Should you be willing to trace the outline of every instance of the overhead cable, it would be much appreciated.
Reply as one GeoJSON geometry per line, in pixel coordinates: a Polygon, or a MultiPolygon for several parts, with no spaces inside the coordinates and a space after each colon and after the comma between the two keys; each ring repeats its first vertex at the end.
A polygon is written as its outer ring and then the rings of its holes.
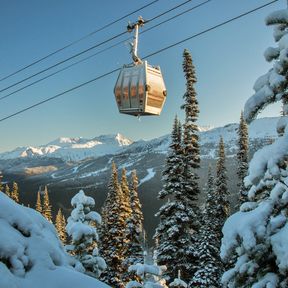
{"type": "Polygon", "coordinates": [[[151,2],[150,2],[143,6],[109,23],[103,26],[76,40],[64,46],[37,60],[27,65],[8,75],[0,79],[0,81],[2,81],[11,77],[25,70],[30,67],[31,67],[56,54],[74,45],[91,36],[105,29],[122,20],[129,16],[146,8],[150,6],[159,1],[160,0],[155,0],[151,2]]]}
{"type": "MultiPolygon", "coordinates": [[[[71,56],[48,67],[29,76],[10,85],[2,89],[0,89],[0,93],[5,91],[32,78],[41,74],[47,71],[75,58],[94,49],[107,43],[127,33],[128,32],[126,29],[125,31],[109,38],[86,49],[79,52],[71,56]]],[[[162,13],[161,13],[146,22],[150,22],[182,6],[193,0],[187,0],[177,5],[162,13]]]]}
{"type": "MultiPolygon", "coordinates": [[[[243,13],[211,27],[198,33],[172,44],[147,55],[143,58],[148,58],[167,50],[192,39],[209,32],[234,21],[244,17],[255,12],[268,6],[279,1],[280,0],[274,0],[243,13]]],[[[43,100],[16,112],[0,119],[0,123],[8,119],[16,116],[41,105],[62,96],[68,93],[76,90],[80,88],[103,78],[116,72],[122,68],[117,68],[95,78],[80,84],[69,89],[65,91],[43,100]]]]}
{"type": "MultiPolygon", "coordinates": [[[[116,43],[108,47],[90,55],[89,56],[82,59],[67,66],[52,73],[31,83],[13,91],[1,97],[0,96],[0,101],[9,97],[21,91],[47,79],[55,75],[83,62],[111,49],[122,44],[127,41],[129,41],[133,37],[129,37],[123,41],[123,40],[116,43]]],[[[160,22],[153,26],[147,29],[140,32],[139,34],[142,34],[147,32],[163,24],[175,19],[180,16],[182,16],[187,13],[192,11],[213,0],[206,0],[206,1],[199,4],[188,9],[169,18],[161,22],[160,22]]]]}

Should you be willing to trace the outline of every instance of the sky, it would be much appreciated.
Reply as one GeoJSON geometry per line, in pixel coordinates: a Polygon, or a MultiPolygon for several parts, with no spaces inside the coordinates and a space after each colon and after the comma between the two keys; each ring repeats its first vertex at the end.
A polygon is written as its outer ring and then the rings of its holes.
{"type": "MultiPolygon", "coordinates": [[[[246,100],[253,94],[253,86],[256,79],[267,71],[272,65],[264,60],[263,54],[266,48],[275,45],[272,28],[265,25],[265,17],[272,11],[286,8],[286,1],[280,0],[261,10],[149,58],[148,63],[161,66],[168,93],[164,108],[160,116],[138,118],[119,113],[114,98],[113,90],[118,75],[115,73],[42,105],[0,123],[1,138],[0,152],[10,150],[20,146],[45,144],[59,137],[77,137],[92,138],[99,135],[120,133],[133,140],[150,139],[170,133],[175,115],[184,121],[184,114],[180,107],[183,102],[185,83],[182,67],[183,51],[186,47],[191,52],[198,80],[196,88],[200,109],[198,124],[202,126],[219,126],[238,121],[246,100]]],[[[0,2],[0,22],[1,30],[0,59],[0,79],[7,75],[117,19],[152,1],[150,0],[105,0],[79,0],[12,0],[0,2]]],[[[5,91],[0,92],[1,97],[48,74],[98,51],[123,39],[122,44],[67,70],[0,101],[0,118],[71,88],[130,62],[131,58],[126,39],[128,35],[123,36],[69,62],[5,91]]],[[[139,56],[144,56],[261,5],[270,2],[269,0],[212,0],[205,5],[139,36],[139,56]]],[[[129,20],[134,22],[140,14],[144,19],[149,19],[185,1],[183,0],[161,0],[140,12],[134,14],[39,63],[5,80],[0,82],[0,90],[77,53],[124,31],[129,20]]],[[[184,6],[154,21],[147,23],[142,29],[144,30],[176,14],[200,3],[205,0],[192,0],[184,6]]],[[[259,117],[279,116],[280,105],[271,105],[259,117]]]]}

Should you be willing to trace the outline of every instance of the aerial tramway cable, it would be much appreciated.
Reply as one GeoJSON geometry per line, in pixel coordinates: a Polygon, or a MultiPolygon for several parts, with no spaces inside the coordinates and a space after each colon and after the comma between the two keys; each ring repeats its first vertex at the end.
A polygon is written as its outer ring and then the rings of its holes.
{"type": "MultiPolygon", "coordinates": [[[[32,78],[45,72],[62,64],[92,50],[109,42],[117,38],[118,38],[127,33],[126,29],[125,31],[124,31],[105,40],[90,47],[71,56],[52,65],[29,76],[10,85],[4,88],[0,89],[0,93],[5,91],[32,78]]],[[[150,22],[161,17],[166,14],[192,1],[193,0],[187,0],[157,15],[148,21],[150,22]]]]}
{"type": "MultiPolygon", "coordinates": [[[[274,0],[243,13],[237,16],[220,23],[200,32],[192,35],[182,40],[167,46],[154,52],[147,55],[142,58],[148,58],[155,55],[163,52],[185,42],[216,29],[241,18],[253,13],[270,5],[279,1],[280,0],[274,0]]],[[[99,80],[116,72],[122,68],[116,68],[95,78],[80,84],[62,92],[51,97],[45,99],[32,105],[0,119],[0,123],[8,119],[16,116],[41,105],[62,96],[66,94],[76,90],[82,87],[99,80]]]]}
{"type": "Polygon", "coordinates": [[[160,0],[154,0],[127,14],[93,31],[86,35],[85,35],[78,39],[64,46],[37,60],[27,65],[8,75],[0,79],[0,81],[2,81],[11,77],[27,69],[28,68],[33,66],[38,63],[70,47],[95,34],[105,29],[122,20],[129,16],[146,8],[150,6],[159,1],[160,0]]]}
{"type": "MultiPolygon", "coordinates": [[[[7,94],[1,97],[0,96],[0,101],[9,97],[21,91],[47,79],[74,66],[79,64],[94,57],[122,44],[132,39],[132,37],[130,37],[123,40],[119,41],[114,44],[103,49],[71,64],[56,71],[46,76],[26,85],[7,94]]],[[[138,33],[140,34],[140,35],[150,31],[151,30],[160,26],[163,24],[175,19],[204,5],[213,0],[207,0],[203,2],[190,8],[183,11],[165,20],[158,23],[153,26],[146,29],[138,33]]]]}

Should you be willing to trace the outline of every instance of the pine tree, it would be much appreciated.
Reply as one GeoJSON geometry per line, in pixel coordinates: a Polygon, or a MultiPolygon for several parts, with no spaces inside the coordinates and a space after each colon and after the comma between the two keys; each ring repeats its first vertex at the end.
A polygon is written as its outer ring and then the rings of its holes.
{"type": "Polygon", "coordinates": [[[55,225],[56,229],[58,233],[59,239],[63,242],[61,243],[66,244],[67,237],[66,232],[66,227],[65,222],[66,222],[63,214],[62,213],[61,208],[59,208],[59,209],[56,216],[55,225]],[[64,218],[64,222],[63,220],[64,218]]]}
{"type": "Polygon", "coordinates": [[[171,142],[168,153],[162,179],[163,183],[163,189],[158,193],[158,198],[166,200],[166,203],[161,207],[156,215],[160,218],[154,237],[157,242],[156,254],[157,264],[166,266],[165,277],[169,283],[178,276],[178,270],[181,270],[184,280],[189,281],[192,267],[191,259],[194,254],[193,246],[191,248],[190,229],[190,219],[194,219],[195,215],[192,208],[188,205],[187,197],[183,188],[183,151],[181,145],[181,126],[176,116],[175,118],[171,135],[171,142]]]}
{"type": "Polygon", "coordinates": [[[217,221],[215,217],[215,212],[217,207],[216,196],[215,198],[214,179],[211,169],[211,166],[209,166],[208,173],[208,178],[206,188],[206,196],[205,207],[203,215],[203,225],[201,226],[197,252],[199,260],[198,270],[196,271],[190,284],[190,287],[208,288],[215,287],[221,287],[220,284],[221,271],[222,263],[220,257],[220,231],[217,231],[216,227],[217,221]]]}
{"type": "MultiPolygon", "coordinates": [[[[186,80],[186,91],[183,97],[184,99],[184,103],[181,108],[185,110],[185,120],[183,134],[183,164],[184,169],[183,174],[183,190],[181,198],[183,202],[187,203],[191,210],[189,214],[190,225],[189,229],[191,236],[191,252],[194,253],[196,248],[199,234],[200,222],[198,203],[198,201],[200,190],[198,182],[199,178],[197,171],[200,166],[200,156],[198,128],[197,122],[199,111],[197,96],[194,86],[197,81],[195,70],[189,51],[185,49],[183,55],[184,59],[183,64],[183,69],[186,80]]],[[[196,254],[190,254],[190,263],[192,263],[190,273],[189,271],[190,276],[194,274],[197,267],[197,259],[196,254]]],[[[188,280],[185,275],[184,271],[181,271],[184,279],[186,282],[188,280]]]]}
{"type": "Polygon", "coordinates": [[[11,200],[12,198],[15,202],[19,203],[19,192],[18,185],[14,180],[13,185],[13,186],[11,194],[11,200]]]}
{"type": "Polygon", "coordinates": [[[106,271],[101,275],[101,279],[108,284],[116,288],[121,288],[125,286],[122,280],[122,275],[125,270],[123,265],[125,249],[125,244],[123,240],[126,232],[126,220],[123,216],[121,209],[123,197],[121,186],[119,185],[118,178],[117,168],[114,162],[112,164],[112,172],[108,187],[108,193],[102,210],[102,214],[101,241],[100,252],[106,261],[107,267],[106,271]]]}
{"type": "Polygon", "coordinates": [[[39,190],[37,193],[37,199],[35,207],[36,211],[37,211],[42,214],[43,211],[42,206],[41,197],[41,193],[39,190]]]}
{"type": "MultiPolygon", "coordinates": [[[[223,235],[221,250],[221,256],[225,262],[233,260],[233,265],[222,276],[223,287],[262,287],[279,288],[288,287],[288,264],[287,260],[288,250],[287,242],[288,228],[288,203],[287,199],[288,191],[288,169],[287,165],[288,137],[287,117],[283,116],[279,120],[277,127],[279,136],[274,143],[267,145],[255,153],[249,165],[248,174],[244,181],[248,192],[248,201],[241,205],[240,210],[228,218],[223,228],[223,235]],[[233,255],[237,255],[236,260],[233,255]]],[[[244,115],[246,121],[250,123],[264,107],[273,102],[282,101],[285,116],[288,110],[287,92],[288,82],[288,63],[287,58],[288,44],[287,40],[288,34],[288,9],[272,12],[266,19],[266,25],[274,25],[274,37],[279,46],[275,48],[268,48],[264,54],[267,61],[273,61],[273,67],[264,75],[258,78],[254,85],[255,94],[251,96],[245,104],[244,115]]]]}
{"type": "MultiPolygon", "coordinates": [[[[143,255],[144,251],[143,250],[143,241],[142,237],[143,233],[143,220],[144,220],[140,202],[138,195],[138,180],[136,170],[132,170],[132,183],[130,186],[130,200],[131,214],[127,222],[127,228],[126,237],[128,241],[125,256],[125,262],[124,260],[125,267],[129,267],[134,264],[144,262],[143,255]]],[[[137,276],[128,272],[124,277],[127,283],[127,279],[132,280],[138,280],[137,276]]]]}
{"type": "MultiPolygon", "coordinates": [[[[5,194],[9,197],[11,197],[10,188],[8,184],[6,184],[5,187],[5,194]]],[[[2,191],[1,189],[0,191],[2,191]]]]}
{"type": "MultiPolygon", "coordinates": [[[[95,206],[95,202],[93,198],[86,196],[83,190],[81,190],[71,199],[71,204],[74,209],[72,210],[71,215],[68,219],[66,229],[68,234],[71,238],[71,245],[66,246],[68,251],[83,265],[83,272],[95,278],[99,278],[101,274],[106,268],[106,264],[103,258],[99,256],[97,241],[98,241],[97,225],[101,225],[101,216],[96,212],[90,210],[95,206]]],[[[63,217],[60,209],[59,212],[58,222],[61,231],[63,229],[62,224],[63,217]]]]}
{"type": "Polygon", "coordinates": [[[240,121],[239,127],[237,132],[238,134],[238,145],[237,158],[238,162],[237,169],[237,173],[239,180],[238,187],[239,185],[239,203],[240,205],[246,201],[247,199],[247,191],[244,185],[244,178],[247,174],[248,168],[248,162],[249,144],[248,127],[243,115],[243,112],[241,112],[240,121]]]}
{"type": "Polygon", "coordinates": [[[227,184],[227,170],[225,164],[225,151],[224,142],[222,137],[220,137],[218,155],[217,163],[216,168],[215,194],[215,196],[217,203],[216,210],[214,215],[217,219],[217,225],[216,223],[217,230],[219,233],[220,236],[221,234],[222,227],[230,212],[230,207],[228,197],[229,196],[227,184]]]}
{"type": "Polygon", "coordinates": [[[185,74],[186,82],[186,92],[183,97],[185,102],[181,108],[185,110],[185,119],[183,135],[184,164],[184,188],[188,198],[191,202],[192,207],[196,210],[198,209],[197,204],[198,197],[200,193],[198,182],[199,177],[198,176],[195,169],[198,169],[200,166],[200,156],[198,128],[197,122],[199,111],[198,102],[196,96],[197,95],[194,86],[197,81],[195,73],[195,68],[192,62],[192,58],[188,50],[185,49],[183,55],[184,59],[183,66],[183,70],[185,74]]]}
{"type": "Polygon", "coordinates": [[[52,213],[51,208],[52,206],[50,204],[48,190],[47,186],[45,186],[44,191],[44,196],[42,209],[42,213],[43,215],[48,221],[52,222],[52,213]]]}
{"type": "Polygon", "coordinates": [[[64,231],[63,241],[61,241],[65,244],[67,241],[66,224],[67,226],[66,220],[64,214],[62,214],[62,223],[61,224],[64,230],[64,231]]]}

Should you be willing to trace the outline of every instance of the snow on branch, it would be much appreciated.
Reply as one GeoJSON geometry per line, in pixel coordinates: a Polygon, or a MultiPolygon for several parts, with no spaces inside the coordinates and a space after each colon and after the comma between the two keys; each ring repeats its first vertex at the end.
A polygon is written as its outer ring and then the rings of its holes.
{"type": "Polygon", "coordinates": [[[281,10],[275,11],[271,13],[267,16],[265,20],[266,24],[267,25],[284,24],[288,24],[288,10],[286,9],[281,10]]]}

